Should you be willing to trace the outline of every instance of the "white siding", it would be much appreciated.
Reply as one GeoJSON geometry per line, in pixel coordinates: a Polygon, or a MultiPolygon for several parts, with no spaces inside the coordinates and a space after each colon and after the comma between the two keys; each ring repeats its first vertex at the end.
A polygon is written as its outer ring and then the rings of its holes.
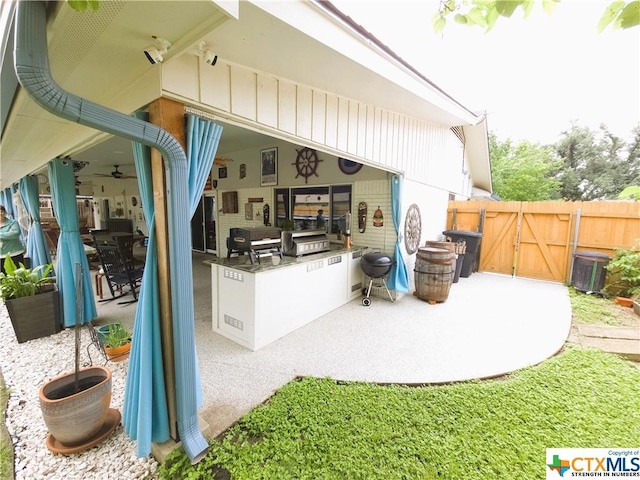
{"type": "Polygon", "coordinates": [[[345,156],[388,171],[403,173],[405,178],[463,195],[466,188],[462,173],[463,150],[455,135],[446,127],[437,125],[323,91],[237,65],[231,65],[219,60],[215,68],[198,69],[198,57],[186,55],[163,64],[163,88],[166,95],[178,98],[238,122],[257,126],[277,137],[340,156],[345,156]],[[199,88],[194,87],[192,75],[197,75],[199,88]]]}

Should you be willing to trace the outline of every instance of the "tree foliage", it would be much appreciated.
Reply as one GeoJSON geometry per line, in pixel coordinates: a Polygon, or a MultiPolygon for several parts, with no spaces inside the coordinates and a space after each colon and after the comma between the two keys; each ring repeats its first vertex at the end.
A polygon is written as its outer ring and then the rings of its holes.
{"type": "Polygon", "coordinates": [[[74,10],[80,12],[91,11],[96,12],[99,8],[99,0],[66,0],[68,5],[74,10]]]}
{"type": "Polygon", "coordinates": [[[539,201],[559,198],[560,184],[555,175],[562,163],[556,158],[552,147],[544,147],[526,142],[521,142],[515,145],[509,139],[501,143],[492,132],[489,138],[493,187],[495,193],[504,200],[519,201],[539,201]]]}
{"type": "Polygon", "coordinates": [[[560,196],[567,200],[597,200],[617,198],[626,187],[640,184],[640,125],[635,127],[630,141],[626,142],[611,133],[604,124],[598,131],[593,131],[587,127],[583,127],[573,124],[569,130],[564,132],[555,146],[556,155],[562,160],[562,167],[558,172],[557,177],[561,184],[560,196]]]}
{"type": "MultiPolygon", "coordinates": [[[[537,0],[440,0],[439,10],[433,17],[432,22],[435,33],[441,33],[444,29],[448,19],[452,14],[455,22],[464,25],[474,25],[483,28],[488,32],[493,28],[500,17],[510,18],[518,8],[523,12],[525,19],[531,12],[537,0]]],[[[624,29],[634,27],[640,24],[640,1],[636,0],[629,1],[615,0],[604,11],[597,26],[599,33],[612,24],[614,29],[620,28],[624,29]]],[[[560,0],[542,0],[542,7],[547,14],[552,14],[560,0]]]]}

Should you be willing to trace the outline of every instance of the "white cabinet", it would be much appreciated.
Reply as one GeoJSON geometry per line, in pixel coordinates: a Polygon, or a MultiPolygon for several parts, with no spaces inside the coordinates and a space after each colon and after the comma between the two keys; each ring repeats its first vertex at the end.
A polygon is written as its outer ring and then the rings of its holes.
{"type": "Polygon", "coordinates": [[[354,259],[352,250],[318,257],[313,255],[306,259],[299,259],[278,267],[249,272],[223,264],[212,264],[212,292],[213,330],[222,335],[252,350],[256,350],[284,336],[361,295],[362,274],[359,264],[359,255],[354,259]]]}

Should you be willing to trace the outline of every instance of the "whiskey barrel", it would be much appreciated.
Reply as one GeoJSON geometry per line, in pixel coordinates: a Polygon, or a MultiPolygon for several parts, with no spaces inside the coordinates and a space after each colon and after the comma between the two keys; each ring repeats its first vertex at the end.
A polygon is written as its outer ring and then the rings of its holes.
{"type": "Polygon", "coordinates": [[[416,256],[416,262],[414,271],[415,275],[416,295],[420,299],[428,301],[443,302],[447,300],[455,272],[455,260],[456,254],[446,249],[433,247],[424,247],[418,249],[416,256]]]}

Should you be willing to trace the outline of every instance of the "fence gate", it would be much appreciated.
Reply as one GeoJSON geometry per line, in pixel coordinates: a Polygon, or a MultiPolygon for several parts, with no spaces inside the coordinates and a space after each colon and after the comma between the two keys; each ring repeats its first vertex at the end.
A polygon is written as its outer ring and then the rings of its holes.
{"type": "Polygon", "coordinates": [[[574,251],[599,251],[611,256],[616,248],[632,248],[640,235],[640,217],[637,203],[629,202],[495,202],[453,201],[449,203],[447,229],[481,231],[483,236],[479,254],[478,270],[560,282],[569,282],[574,251]]]}

